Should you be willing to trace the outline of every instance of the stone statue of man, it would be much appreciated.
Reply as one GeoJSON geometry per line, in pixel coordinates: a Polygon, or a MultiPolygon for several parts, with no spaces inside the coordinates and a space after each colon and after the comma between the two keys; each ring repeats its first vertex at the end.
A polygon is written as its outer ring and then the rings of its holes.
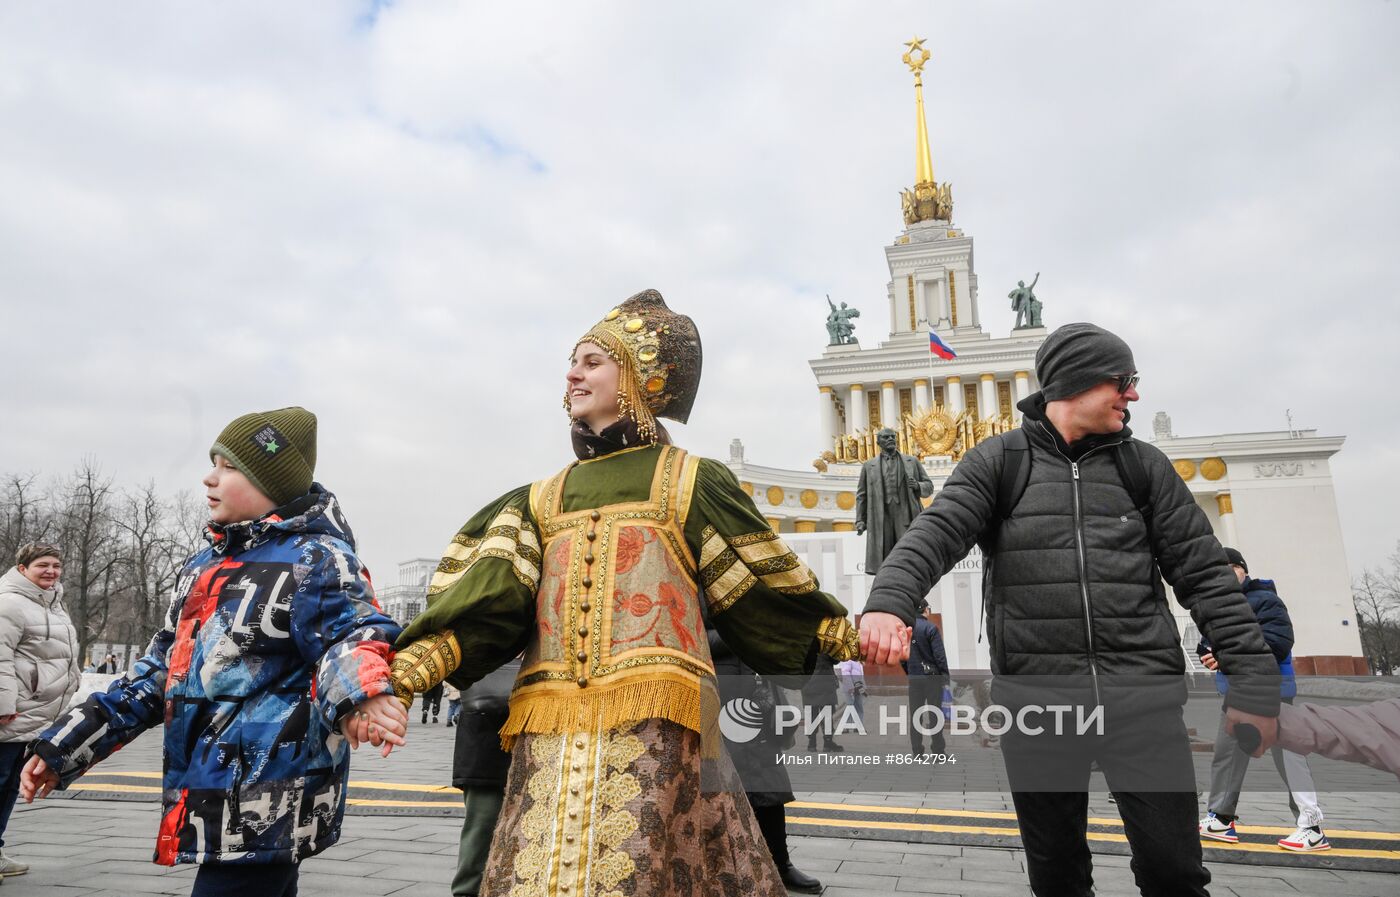
{"type": "Polygon", "coordinates": [[[1038,282],[1039,272],[1038,272],[1029,288],[1023,280],[1018,282],[1017,288],[1011,291],[1008,296],[1011,300],[1011,310],[1018,312],[1014,328],[1031,327],[1041,326],[1039,321],[1041,304],[1036,298],[1033,291],[1034,287],[1038,282]]]}
{"type": "Polygon", "coordinates": [[[922,464],[916,457],[899,452],[896,431],[884,427],[875,435],[881,453],[863,464],[856,493],[855,520],[856,533],[867,533],[865,573],[874,575],[882,562],[922,509],[921,499],[933,495],[933,484],[922,464]]]}

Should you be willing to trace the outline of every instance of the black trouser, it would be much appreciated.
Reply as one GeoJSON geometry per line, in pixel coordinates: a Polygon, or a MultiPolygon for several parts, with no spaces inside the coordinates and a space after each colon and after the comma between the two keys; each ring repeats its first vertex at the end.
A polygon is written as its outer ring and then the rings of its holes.
{"type": "Polygon", "coordinates": [[[244,897],[251,894],[260,897],[297,897],[297,881],[299,866],[295,864],[238,864],[234,865],[201,865],[195,877],[191,897],[244,897]]]}
{"type": "MultiPolygon", "coordinates": [[[[921,707],[932,706],[936,711],[919,714],[919,719],[926,728],[932,728],[941,712],[943,686],[947,680],[943,676],[913,674],[908,677],[909,734],[913,754],[923,753],[922,746],[924,735],[915,726],[915,714],[921,707]]],[[[943,728],[937,732],[928,736],[930,745],[928,753],[944,753],[946,745],[943,728]]]]}
{"type": "Polygon", "coordinates": [[[430,708],[435,722],[439,714],[443,692],[443,688],[440,682],[432,688],[422,693],[422,721],[426,723],[430,708]]]}
{"type": "Polygon", "coordinates": [[[1132,853],[1131,869],[1143,897],[1188,895],[1207,897],[1210,875],[1203,865],[1198,829],[1196,792],[1190,790],[1146,791],[1153,781],[1177,788],[1195,778],[1185,725],[1179,709],[1106,723],[1103,735],[1021,735],[1014,727],[1001,740],[1032,888],[1037,897],[1092,897],[1092,861],[1086,838],[1090,765],[1097,762],[1114,794],[1132,853]]]}
{"type": "Polygon", "coordinates": [[[24,757],[27,743],[21,742],[0,743],[0,848],[4,845],[4,834],[18,795],[20,775],[25,762],[24,757]]]}
{"type": "Polygon", "coordinates": [[[780,804],[771,806],[751,806],[763,837],[776,866],[781,871],[791,864],[786,840],[785,807],[780,804]]]}

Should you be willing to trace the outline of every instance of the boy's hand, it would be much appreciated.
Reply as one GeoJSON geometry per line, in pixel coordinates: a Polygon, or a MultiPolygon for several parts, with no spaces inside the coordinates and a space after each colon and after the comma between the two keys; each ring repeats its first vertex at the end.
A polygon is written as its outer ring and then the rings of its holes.
{"type": "Polygon", "coordinates": [[[1213,671],[1218,670],[1219,664],[1212,653],[1208,652],[1200,657],[1204,666],[1209,670],[1213,671]]]}
{"type": "Polygon", "coordinates": [[[368,743],[376,747],[382,747],[382,755],[387,757],[395,746],[404,746],[408,717],[400,701],[391,693],[385,693],[368,699],[355,707],[353,711],[342,720],[340,728],[353,750],[363,743],[368,743]]]}
{"type": "Polygon", "coordinates": [[[39,756],[33,756],[26,763],[21,773],[19,786],[19,790],[26,803],[31,803],[35,797],[44,798],[59,784],[59,776],[47,767],[44,761],[39,756]]]}

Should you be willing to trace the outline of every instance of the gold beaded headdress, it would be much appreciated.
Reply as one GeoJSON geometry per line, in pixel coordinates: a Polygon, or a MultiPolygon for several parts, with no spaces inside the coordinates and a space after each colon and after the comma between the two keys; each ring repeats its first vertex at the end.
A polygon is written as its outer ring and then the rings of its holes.
{"type": "MultiPolygon", "coordinates": [[[[649,442],[655,439],[655,417],[665,417],[685,424],[693,406],[700,378],[703,356],[699,334],[692,319],[669,309],[660,293],[654,290],[646,290],[631,297],[610,311],[575,344],[594,342],[619,365],[618,407],[620,416],[634,418],[642,441],[649,442]]],[[[566,393],[565,408],[570,407],[566,393]]]]}

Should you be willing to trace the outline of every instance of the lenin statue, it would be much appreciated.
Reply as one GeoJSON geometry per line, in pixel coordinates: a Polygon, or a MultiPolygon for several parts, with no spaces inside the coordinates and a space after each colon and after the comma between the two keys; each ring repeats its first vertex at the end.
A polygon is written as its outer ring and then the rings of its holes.
{"type": "Polygon", "coordinates": [[[865,573],[874,575],[882,562],[922,509],[921,499],[933,494],[933,484],[921,462],[912,455],[900,453],[897,447],[897,435],[893,429],[883,428],[875,436],[882,453],[863,464],[856,493],[855,528],[857,533],[867,533],[865,573]]]}

